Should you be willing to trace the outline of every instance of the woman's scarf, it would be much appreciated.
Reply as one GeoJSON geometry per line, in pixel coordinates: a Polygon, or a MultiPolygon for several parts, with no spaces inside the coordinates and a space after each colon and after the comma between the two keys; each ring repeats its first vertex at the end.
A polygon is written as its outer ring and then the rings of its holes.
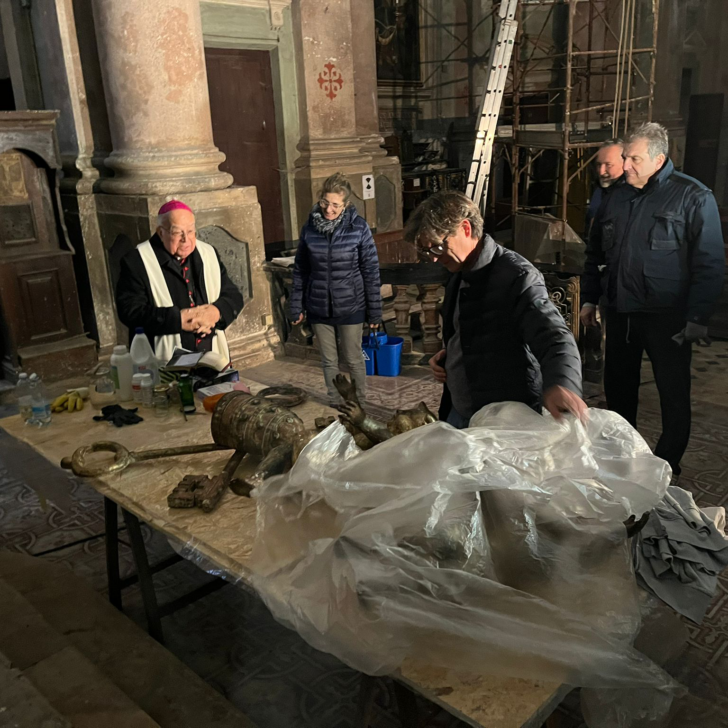
{"type": "Polygon", "coordinates": [[[318,203],[311,212],[313,225],[320,234],[327,235],[332,235],[335,231],[349,214],[349,210],[348,205],[335,220],[329,220],[324,217],[318,203]]]}

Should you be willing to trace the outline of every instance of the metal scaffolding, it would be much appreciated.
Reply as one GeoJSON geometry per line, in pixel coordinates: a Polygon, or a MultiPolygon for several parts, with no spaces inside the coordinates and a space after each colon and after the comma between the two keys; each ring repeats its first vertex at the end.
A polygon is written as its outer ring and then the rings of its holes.
{"type": "MultiPolygon", "coordinates": [[[[577,225],[585,204],[570,200],[570,190],[578,177],[582,182],[582,190],[586,189],[588,166],[605,140],[623,135],[632,124],[651,119],[653,110],[659,0],[520,0],[516,16],[518,30],[510,75],[497,140],[508,163],[512,190],[511,211],[515,222],[518,214],[527,213],[553,216],[561,225],[561,238],[566,241],[568,225],[577,225]],[[539,190],[532,190],[537,170],[539,190]]],[[[491,209],[495,211],[496,185],[491,190],[491,209]]]]}

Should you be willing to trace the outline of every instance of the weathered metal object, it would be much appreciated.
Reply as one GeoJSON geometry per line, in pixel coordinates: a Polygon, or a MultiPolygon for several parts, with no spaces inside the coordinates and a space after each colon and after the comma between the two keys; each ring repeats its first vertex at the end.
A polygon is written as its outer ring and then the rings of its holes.
{"type": "MultiPolygon", "coordinates": [[[[121,471],[133,463],[160,458],[230,449],[235,451],[222,474],[211,478],[207,476],[187,476],[177,485],[168,498],[168,506],[176,508],[199,507],[208,513],[215,508],[228,486],[232,485],[235,493],[247,495],[268,476],[281,473],[291,466],[302,449],[315,433],[307,430],[300,418],[287,408],[278,405],[263,397],[240,392],[231,392],[221,398],[212,416],[211,431],[214,443],[132,452],[116,442],[102,441],[76,449],[72,457],[62,459],[62,467],[71,469],[78,476],[95,477],[121,471]],[[249,479],[234,481],[233,476],[246,453],[260,460],[259,466],[249,479]],[[94,466],[87,465],[86,458],[94,452],[112,452],[115,456],[112,463],[94,466]]],[[[292,388],[283,388],[288,395],[292,388]]],[[[301,393],[292,392],[299,398],[301,393]]]]}
{"type": "Polygon", "coordinates": [[[222,473],[213,477],[202,475],[186,475],[168,496],[167,500],[169,508],[189,508],[198,507],[205,512],[212,512],[216,507],[230,484],[234,474],[242,461],[245,453],[238,450],[231,457],[222,473]]]}
{"type": "Polygon", "coordinates": [[[291,408],[301,405],[307,400],[308,396],[304,389],[287,385],[265,388],[257,393],[256,397],[265,399],[271,403],[284,407],[291,408]]]}
{"type": "Polygon", "coordinates": [[[284,407],[271,403],[260,397],[237,392],[233,392],[224,396],[219,402],[212,416],[211,430],[214,441],[221,446],[243,450],[258,458],[264,459],[271,451],[278,447],[289,447],[297,454],[311,438],[312,433],[307,430],[303,422],[295,413],[284,407]]]}
{"type": "Polygon", "coordinates": [[[169,457],[223,450],[228,448],[215,444],[191,445],[160,449],[132,452],[118,443],[111,441],[99,441],[89,445],[78,448],[71,457],[66,457],[61,460],[61,468],[72,470],[75,475],[85,477],[95,477],[121,471],[130,465],[148,460],[169,457]],[[86,460],[89,455],[98,452],[109,452],[115,455],[113,463],[94,466],[87,465],[86,460]]]}
{"type": "MultiPolygon", "coordinates": [[[[84,477],[95,477],[121,471],[135,463],[153,459],[229,449],[235,451],[222,474],[217,476],[186,475],[168,496],[169,508],[187,508],[198,507],[207,512],[213,511],[229,486],[237,494],[247,496],[267,478],[284,472],[293,465],[301,451],[316,433],[306,428],[302,420],[289,409],[274,403],[265,397],[235,391],[222,396],[212,415],[211,432],[214,443],[132,452],[116,442],[101,441],[77,449],[71,458],[64,458],[61,465],[84,477]],[[235,479],[234,474],[243,458],[248,453],[259,461],[256,471],[246,479],[235,479]],[[89,466],[85,459],[94,452],[111,452],[116,456],[111,464],[89,466]]],[[[412,410],[398,411],[394,418],[386,425],[367,418],[363,427],[367,434],[356,430],[361,437],[357,439],[365,448],[399,433],[436,419],[423,404],[412,410]]],[[[355,387],[344,380],[342,386],[346,385],[357,403],[355,387]]]]}

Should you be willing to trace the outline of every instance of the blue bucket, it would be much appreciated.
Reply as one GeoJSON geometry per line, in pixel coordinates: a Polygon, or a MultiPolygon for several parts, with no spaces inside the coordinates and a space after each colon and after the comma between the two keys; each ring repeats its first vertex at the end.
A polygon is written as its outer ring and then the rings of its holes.
{"type": "Polygon", "coordinates": [[[379,346],[376,352],[377,373],[379,376],[396,377],[401,373],[401,356],[404,338],[398,337],[390,337],[385,344],[379,346]]]}
{"type": "Polygon", "coordinates": [[[379,350],[381,346],[387,342],[388,338],[386,332],[377,332],[375,336],[373,333],[362,339],[362,350],[366,368],[366,375],[373,376],[376,372],[376,356],[375,352],[379,350]]]}

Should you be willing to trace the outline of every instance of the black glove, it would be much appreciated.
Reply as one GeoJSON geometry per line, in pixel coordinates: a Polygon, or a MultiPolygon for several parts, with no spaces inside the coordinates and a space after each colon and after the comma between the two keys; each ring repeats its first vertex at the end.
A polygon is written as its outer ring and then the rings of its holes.
{"type": "Polygon", "coordinates": [[[143,418],[136,414],[138,408],[130,409],[124,409],[119,405],[116,404],[103,407],[101,411],[102,415],[93,417],[94,421],[107,421],[112,423],[117,427],[121,427],[125,425],[132,425],[143,421],[143,418]]]}
{"type": "Polygon", "coordinates": [[[688,322],[683,330],[671,338],[680,345],[687,343],[697,342],[699,346],[710,346],[712,342],[708,335],[708,330],[707,326],[703,326],[692,322],[688,322]]]}

